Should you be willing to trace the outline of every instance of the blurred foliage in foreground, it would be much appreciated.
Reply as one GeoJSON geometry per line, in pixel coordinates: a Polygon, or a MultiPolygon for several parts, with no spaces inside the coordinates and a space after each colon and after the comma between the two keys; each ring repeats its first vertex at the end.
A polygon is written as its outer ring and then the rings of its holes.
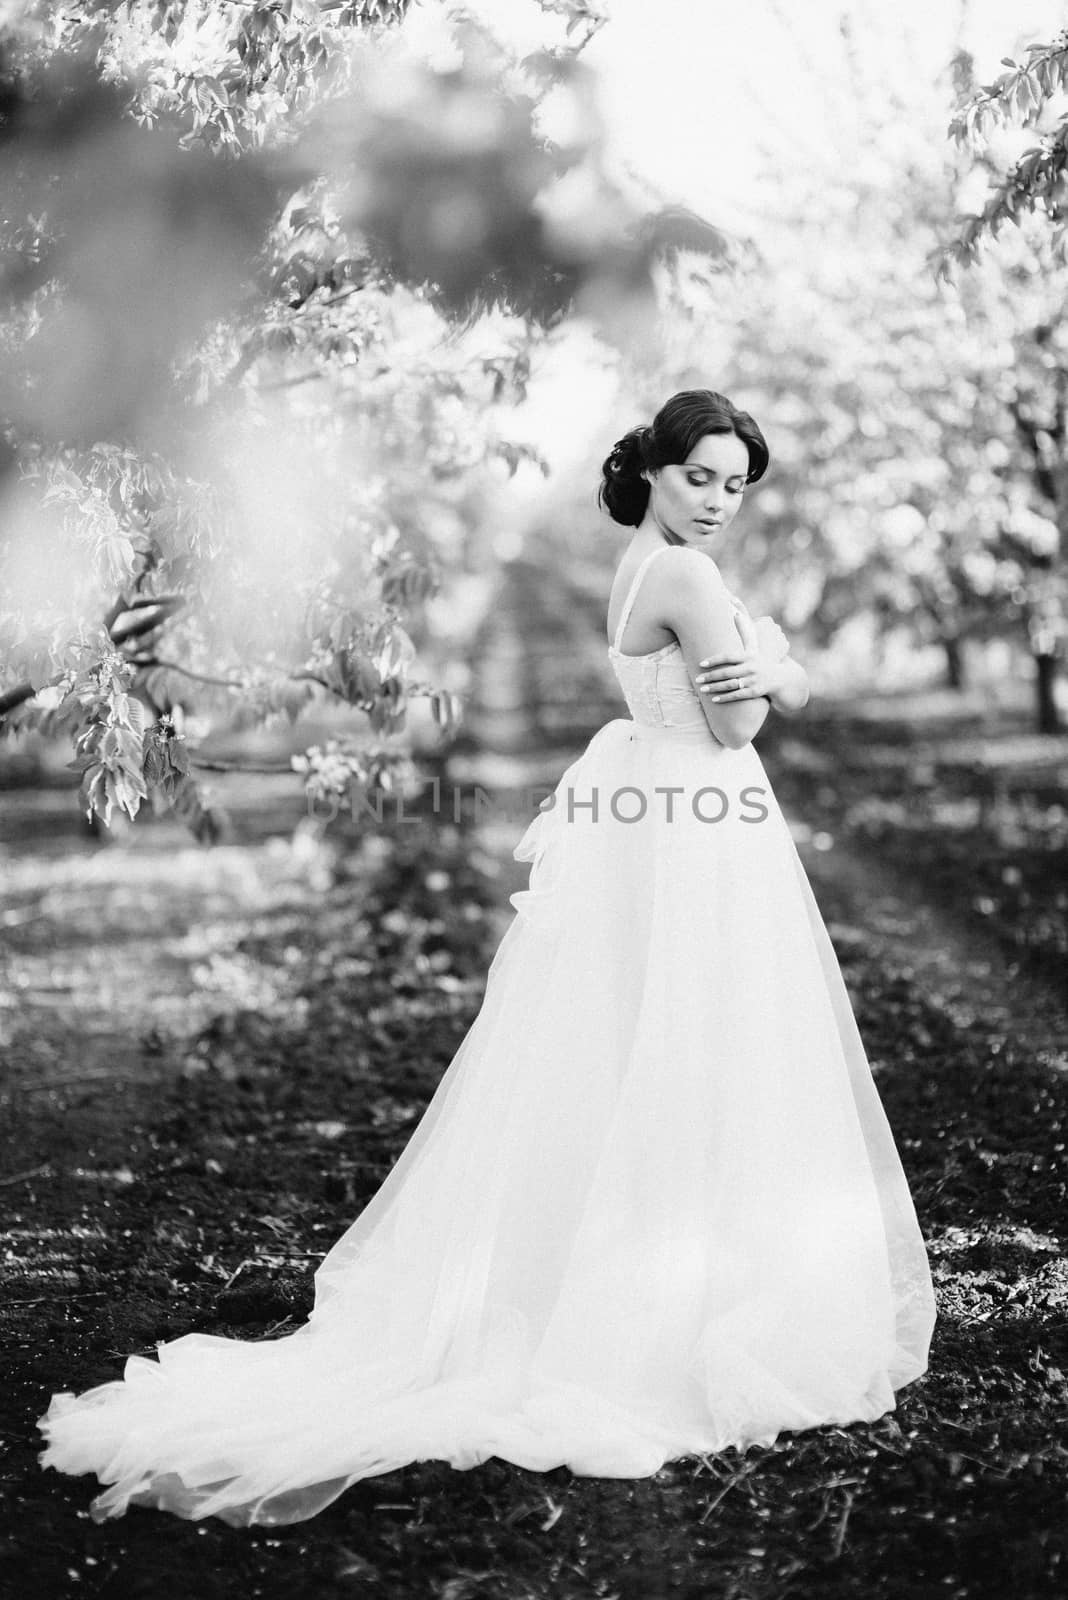
{"type": "Polygon", "coordinates": [[[462,712],[456,693],[414,674],[428,603],[469,556],[487,486],[537,453],[499,438],[497,415],[524,394],[534,347],[572,313],[590,317],[607,339],[639,340],[653,302],[653,270],[684,243],[718,263],[728,248],[719,231],[681,213],[642,214],[610,178],[579,52],[600,21],[584,0],[552,0],[561,43],[516,60],[470,19],[410,35],[404,0],[325,5],[296,0],[217,6],[206,0],[34,8],[0,35],[0,517],[0,731],[34,728],[71,737],[89,815],[175,805],[204,839],[215,827],[195,782],[196,744],[224,706],[231,724],[291,720],[324,698],[365,713],[371,736],[345,740],[341,759],[313,750],[295,764],[316,793],[339,783],[389,787],[408,763],[397,743],[412,696],[424,696],[445,734],[462,712]],[[539,119],[552,100],[552,136],[539,119]]]}

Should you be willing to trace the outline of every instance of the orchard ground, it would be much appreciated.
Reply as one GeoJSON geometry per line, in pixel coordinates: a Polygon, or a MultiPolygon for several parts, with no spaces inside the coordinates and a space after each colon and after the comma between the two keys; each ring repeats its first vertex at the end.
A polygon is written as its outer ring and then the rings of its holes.
{"type": "MultiPolygon", "coordinates": [[[[243,1532],[140,1510],[99,1527],[86,1514],[95,1483],[39,1470],[34,1424],[55,1389],[81,1389],[119,1374],[124,1357],[194,1329],[259,1340],[292,1330],[308,1312],[315,1263],[389,1171],[478,1008],[486,968],[528,870],[510,858],[519,830],[513,818],[431,818],[386,830],[310,823],[294,779],[222,780],[233,821],[229,843],[204,851],[164,818],[95,840],[81,830],[70,789],[14,788],[5,793],[0,1191],[5,1245],[2,1595],[201,1600],[224,1596],[468,1600],[688,1597],[1034,1597],[1063,1594],[1068,1570],[1068,1276],[1064,1114],[1067,1070],[1063,741],[1020,742],[1019,724],[939,694],[839,706],[776,722],[758,744],[834,941],[928,1242],[941,1310],[929,1370],[878,1423],[784,1435],[774,1446],[673,1463],[650,1480],[618,1481],[526,1472],[496,1459],[464,1473],[432,1460],[363,1482],[309,1524],[243,1532]]],[[[523,679],[521,724],[499,745],[534,753],[535,777],[551,780],[575,748],[569,701],[523,679]]],[[[456,771],[467,781],[487,741],[480,734],[456,749],[456,771]]]]}

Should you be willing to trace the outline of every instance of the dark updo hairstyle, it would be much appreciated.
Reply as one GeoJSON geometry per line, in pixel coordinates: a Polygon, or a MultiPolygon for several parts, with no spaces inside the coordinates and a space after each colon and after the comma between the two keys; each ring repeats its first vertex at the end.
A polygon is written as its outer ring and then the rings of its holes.
{"type": "Polygon", "coordinates": [[[651,487],[641,475],[645,470],[658,470],[666,464],[685,462],[700,439],[708,434],[735,434],[745,444],[750,462],[746,482],[751,484],[763,476],[769,462],[769,450],[763,435],[753,418],[719,393],[705,389],[679,391],[664,404],[651,424],[632,428],[613,447],[602,468],[603,479],[597,500],[617,523],[636,527],[644,520],[651,487]]]}

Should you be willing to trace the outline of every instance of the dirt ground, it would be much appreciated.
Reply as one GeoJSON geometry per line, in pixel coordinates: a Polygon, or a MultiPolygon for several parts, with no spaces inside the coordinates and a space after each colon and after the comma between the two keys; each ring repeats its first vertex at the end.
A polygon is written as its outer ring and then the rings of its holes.
{"type": "MultiPolygon", "coordinates": [[[[840,959],[928,1242],[941,1309],[929,1370],[878,1423],[782,1436],[774,1446],[671,1464],[652,1479],[625,1482],[526,1472],[496,1460],[465,1473],[427,1461],[358,1485],[310,1524],[244,1532],[139,1510],[101,1527],[87,1517],[94,1483],[39,1470],[34,1424],[52,1394],[117,1377],[124,1357],[194,1329],[256,1340],[292,1329],[307,1312],[315,1263],[388,1172],[479,1006],[486,966],[526,870],[508,856],[518,830],[423,823],[365,834],[304,826],[290,793],[234,794],[234,842],[205,852],[163,820],[101,842],[78,833],[67,798],[31,791],[3,795],[0,1191],[4,1252],[3,1523],[0,1595],[48,1600],[216,1600],[217,1596],[465,1600],[845,1597],[1038,1599],[1068,1588],[1068,1271],[1064,1145],[1068,1016],[1045,957],[1029,968],[995,925],[848,817],[848,807],[818,806],[801,745],[778,755],[774,776],[840,959]]],[[[807,749],[834,752],[827,728],[807,749]]]]}

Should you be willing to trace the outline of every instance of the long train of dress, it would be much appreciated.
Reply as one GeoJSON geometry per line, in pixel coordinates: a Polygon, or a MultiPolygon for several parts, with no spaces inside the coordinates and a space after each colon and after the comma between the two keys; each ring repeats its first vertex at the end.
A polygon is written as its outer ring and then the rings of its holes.
{"type": "Polygon", "coordinates": [[[49,1443],[42,1461],[67,1473],[94,1472],[109,1488],[92,1503],[96,1518],[121,1514],[131,1502],[238,1524],[290,1522],[313,1515],[355,1481],[428,1457],[467,1469],[495,1455],[525,1468],[615,1477],[647,1476],[678,1456],[772,1442],[783,1431],[876,1418],[895,1406],[895,1391],[925,1372],[935,1312],[928,1262],[912,1201],[830,940],[756,748],[724,749],[710,734],[678,653],[625,657],[613,654],[633,715],[604,725],[559,780],[551,807],[536,814],[513,852],[532,869],[489,969],[483,1004],[404,1151],[374,1197],[320,1265],[311,1320],[290,1336],[258,1344],[193,1333],[126,1362],[124,1376],[80,1395],[57,1394],[40,1425],[49,1443]]]}

